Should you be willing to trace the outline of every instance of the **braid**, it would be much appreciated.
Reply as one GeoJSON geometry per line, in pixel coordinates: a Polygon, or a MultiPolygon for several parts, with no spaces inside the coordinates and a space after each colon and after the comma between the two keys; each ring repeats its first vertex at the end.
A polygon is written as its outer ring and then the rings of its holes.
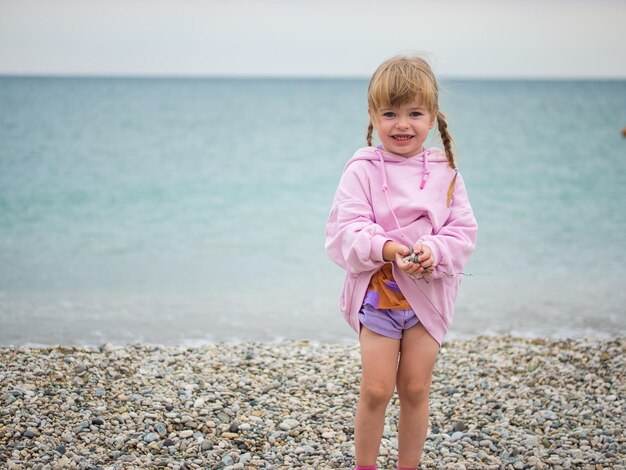
{"type": "Polygon", "coordinates": [[[453,140],[451,136],[448,131],[448,128],[445,116],[440,110],[437,114],[438,128],[439,132],[443,143],[445,152],[449,165],[452,169],[456,169],[452,148],[452,144],[453,140]]]}
{"type": "MultiPolygon", "coordinates": [[[[442,141],[449,166],[453,169],[456,170],[456,166],[452,149],[452,144],[453,140],[449,132],[445,116],[440,110],[437,113],[438,128],[442,141]]],[[[455,171],[455,174],[451,182],[447,195],[447,207],[450,207],[452,200],[455,185],[458,172],[459,171],[455,171]]]]}
{"type": "Polygon", "coordinates": [[[368,146],[372,146],[373,127],[371,120],[370,120],[368,124],[366,137],[367,143],[368,146]]]}

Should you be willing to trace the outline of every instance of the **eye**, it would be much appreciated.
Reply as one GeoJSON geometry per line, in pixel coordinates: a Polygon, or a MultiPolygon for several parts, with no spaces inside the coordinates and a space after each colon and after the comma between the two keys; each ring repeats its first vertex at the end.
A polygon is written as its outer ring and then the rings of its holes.
{"type": "Polygon", "coordinates": [[[395,115],[396,114],[390,111],[387,111],[382,114],[383,117],[389,118],[393,118],[395,115]]]}
{"type": "Polygon", "coordinates": [[[410,113],[410,117],[418,117],[422,116],[422,113],[418,111],[414,111],[410,113]]]}

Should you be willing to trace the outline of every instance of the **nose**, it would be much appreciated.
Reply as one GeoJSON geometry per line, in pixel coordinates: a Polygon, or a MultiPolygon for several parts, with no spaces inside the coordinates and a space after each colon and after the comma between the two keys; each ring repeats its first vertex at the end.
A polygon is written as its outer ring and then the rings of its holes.
{"type": "Polygon", "coordinates": [[[406,118],[404,117],[399,117],[396,123],[396,127],[399,129],[407,129],[408,127],[408,122],[406,118]]]}

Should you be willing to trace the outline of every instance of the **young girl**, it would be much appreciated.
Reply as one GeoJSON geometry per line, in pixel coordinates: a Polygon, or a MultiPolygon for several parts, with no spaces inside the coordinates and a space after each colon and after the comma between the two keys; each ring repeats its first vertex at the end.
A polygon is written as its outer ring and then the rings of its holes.
{"type": "Polygon", "coordinates": [[[446,121],[438,106],[438,85],[429,65],[421,58],[395,57],[383,63],[374,73],[368,88],[368,110],[370,118],[367,134],[368,147],[358,150],[347,164],[336,192],[326,230],[326,248],[331,259],[347,271],[340,303],[346,320],[359,335],[362,363],[361,389],[355,420],[355,447],[357,470],[376,469],[376,462],[384,425],[386,407],[396,387],[400,402],[398,446],[398,469],[416,469],[419,464],[428,428],[429,407],[428,403],[432,372],[438,352],[453,315],[453,307],[463,267],[475,246],[477,226],[462,179],[456,167],[446,121]],[[445,151],[423,147],[429,132],[437,124],[445,151]],[[381,144],[377,147],[372,147],[372,134],[375,129],[381,144]]]}

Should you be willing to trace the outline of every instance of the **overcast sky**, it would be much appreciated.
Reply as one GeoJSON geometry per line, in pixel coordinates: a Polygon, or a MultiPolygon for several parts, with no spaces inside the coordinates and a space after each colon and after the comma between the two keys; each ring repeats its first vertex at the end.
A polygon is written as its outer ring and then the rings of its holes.
{"type": "Polygon", "coordinates": [[[27,0],[0,0],[0,74],[160,75],[369,76],[381,61],[395,54],[412,51],[427,54],[438,74],[459,77],[626,77],[626,0],[426,0],[362,0],[27,0]]]}

